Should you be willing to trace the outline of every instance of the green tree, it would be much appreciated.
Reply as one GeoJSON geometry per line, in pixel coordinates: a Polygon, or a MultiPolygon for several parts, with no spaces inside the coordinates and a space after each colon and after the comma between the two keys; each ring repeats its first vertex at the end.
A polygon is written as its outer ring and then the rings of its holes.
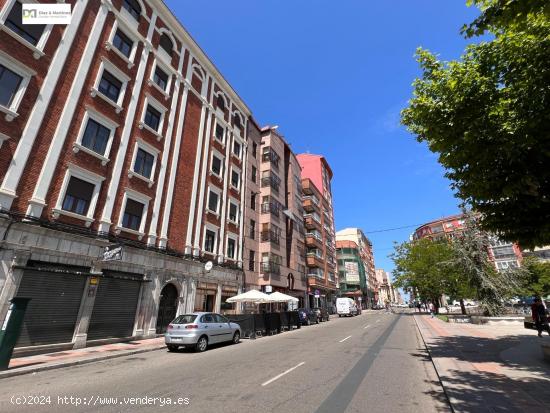
{"type": "Polygon", "coordinates": [[[535,257],[527,257],[523,260],[522,267],[526,272],[523,279],[521,291],[521,295],[538,296],[544,297],[550,295],[550,262],[545,262],[535,257]]]}
{"type": "Polygon", "coordinates": [[[493,40],[469,45],[459,61],[443,62],[427,50],[418,49],[417,58],[423,73],[421,78],[415,80],[413,98],[402,112],[401,121],[419,141],[427,143],[430,150],[437,153],[456,194],[463,202],[482,214],[481,224],[484,229],[526,247],[550,244],[550,64],[550,20],[545,12],[549,3],[535,0],[475,0],[475,4],[484,10],[478,20],[463,29],[466,35],[475,35],[489,30],[494,36],[493,40]]]}
{"type": "Polygon", "coordinates": [[[395,278],[394,284],[398,287],[416,291],[421,298],[431,300],[438,310],[439,304],[439,298],[446,293],[460,294],[463,283],[452,267],[448,265],[453,256],[453,252],[449,242],[437,242],[427,239],[418,240],[395,245],[395,251],[391,257],[395,264],[393,274],[395,278]]]}

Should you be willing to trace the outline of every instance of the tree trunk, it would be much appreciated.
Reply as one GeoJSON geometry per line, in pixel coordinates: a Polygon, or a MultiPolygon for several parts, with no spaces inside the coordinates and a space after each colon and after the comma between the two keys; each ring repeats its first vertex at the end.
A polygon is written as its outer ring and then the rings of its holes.
{"type": "Polygon", "coordinates": [[[460,303],[462,315],[467,315],[466,309],[465,307],[464,300],[462,297],[460,300],[460,303]]]}

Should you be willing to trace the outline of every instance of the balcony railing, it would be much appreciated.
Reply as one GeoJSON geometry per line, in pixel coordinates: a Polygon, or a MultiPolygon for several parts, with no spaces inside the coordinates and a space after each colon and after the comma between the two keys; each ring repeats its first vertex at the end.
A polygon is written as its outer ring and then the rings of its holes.
{"type": "Polygon", "coordinates": [[[280,237],[277,231],[269,230],[267,231],[262,231],[261,234],[261,241],[264,242],[271,242],[277,245],[281,244],[280,243],[280,237]]]}
{"type": "Polygon", "coordinates": [[[261,273],[266,274],[273,274],[280,275],[280,264],[273,262],[270,261],[266,262],[261,262],[261,266],[260,267],[261,273]]]}
{"type": "Polygon", "coordinates": [[[269,213],[279,218],[280,206],[278,203],[274,202],[267,202],[261,204],[261,213],[263,214],[267,214],[269,213]]]}
{"type": "Polygon", "coordinates": [[[261,180],[261,187],[268,187],[270,186],[274,192],[278,193],[279,191],[279,186],[281,181],[280,178],[279,178],[274,175],[270,175],[270,176],[263,177],[261,180]]]}
{"type": "Polygon", "coordinates": [[[306,214],[305,213],[304,218],[311,218],[317,222],[319,224],[321,224],[321,221],[319,215],[315,213],[309,213],[311,214],[306,214]]]}
{"type": "Polygon", "coordinates": [[[265,147],[262,154],[262,162],[269,162],[278,168],[280,156],[270,147],[265,147]]]}

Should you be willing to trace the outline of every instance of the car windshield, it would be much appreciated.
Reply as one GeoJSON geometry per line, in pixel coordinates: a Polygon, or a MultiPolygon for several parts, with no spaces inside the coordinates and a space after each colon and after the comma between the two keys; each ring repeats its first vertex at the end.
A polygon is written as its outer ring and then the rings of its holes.
{"type": "Polygon", "coordinates": [[[194,322],[197,317],[197,315],[191,314],[184,314],[186,315],[181,315],[175,318],[172,322],[174,324],[189,324],[194,322]]]}

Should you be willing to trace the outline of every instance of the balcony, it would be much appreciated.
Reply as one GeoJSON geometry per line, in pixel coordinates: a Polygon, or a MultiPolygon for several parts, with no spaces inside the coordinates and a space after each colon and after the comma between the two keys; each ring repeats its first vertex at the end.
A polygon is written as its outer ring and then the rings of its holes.
{"type": "Polygon", "coordinates": [[[303,194],[310,195],[314,195],[319,192],[318,191],[311,180],[308,178],[304,178],[306,179],[302,179],[302,190],[303,194]]]}
{"type": "Polygon", "coordinates": [[[270,242],[274,244],[279,245],[280,243],[280,237],[278,232],[273,230],[269,230],[265,231],[261,231],[261,241],[264,242],[270,242]]]}
{"type": "Polygon", "coordinates": [[[318,233],[312,232],[308,232],[307,234],[306,232],[305,242],[308,247],[317,248],[322,248],[322,239],[318,233]]]}
{"type": "Polygon", "coordinates": [[[312,196],[306,196],[302,198],[303,202],[303,209],[308,212],[317,212],[320,210],[318,198],[317,200],[316,197],[312,196]]]}
{"type": "Polygon", "coordinates": [[[278,218],[279,218],[280,206],[280,204],[276,202],[268,202],[266,203],[262,203],[261,206],[261,213],[264,214],[270,214],[278,218]]]}
{"type": "Polygon", "coordinates": [[[262,177],[261,182],[261,186],[262,188],[267,187],[271,187],[272,191],[278,194],[279,192],[279,188],[281,180],[275,175],[270,175],[262,177]]]}
{"type": "Polygon", "coordinates": [[[306,260],[307,266],[310,267],[319,268],[323,268],[325,263],[321,255],[314,253],[309,252],[311,253],[307,253],[306,260]]]}
{"type": "Polygon", "coordinates": [[[314,214],[306,214],[304,215],[304,219],[305,227],[309,230],[311,230],[316,229],[320,231],[322,228],[318,215],[314,214]]]}
{"type": "Polygon", "coordinates": [[[269,162],[277,168],[278,168],[279,164],[280,157],[272,148],[268,146],[269,147],[264,147],[262,155],[262,162],[269,162]]]}
{"type": "Polygon", "coordinates": [[[266,262],[261,262],[260,269],[261,273],[264,274],[271,274],[280,275],[280,264],[274,262],[268,261],[266,262]]]}

